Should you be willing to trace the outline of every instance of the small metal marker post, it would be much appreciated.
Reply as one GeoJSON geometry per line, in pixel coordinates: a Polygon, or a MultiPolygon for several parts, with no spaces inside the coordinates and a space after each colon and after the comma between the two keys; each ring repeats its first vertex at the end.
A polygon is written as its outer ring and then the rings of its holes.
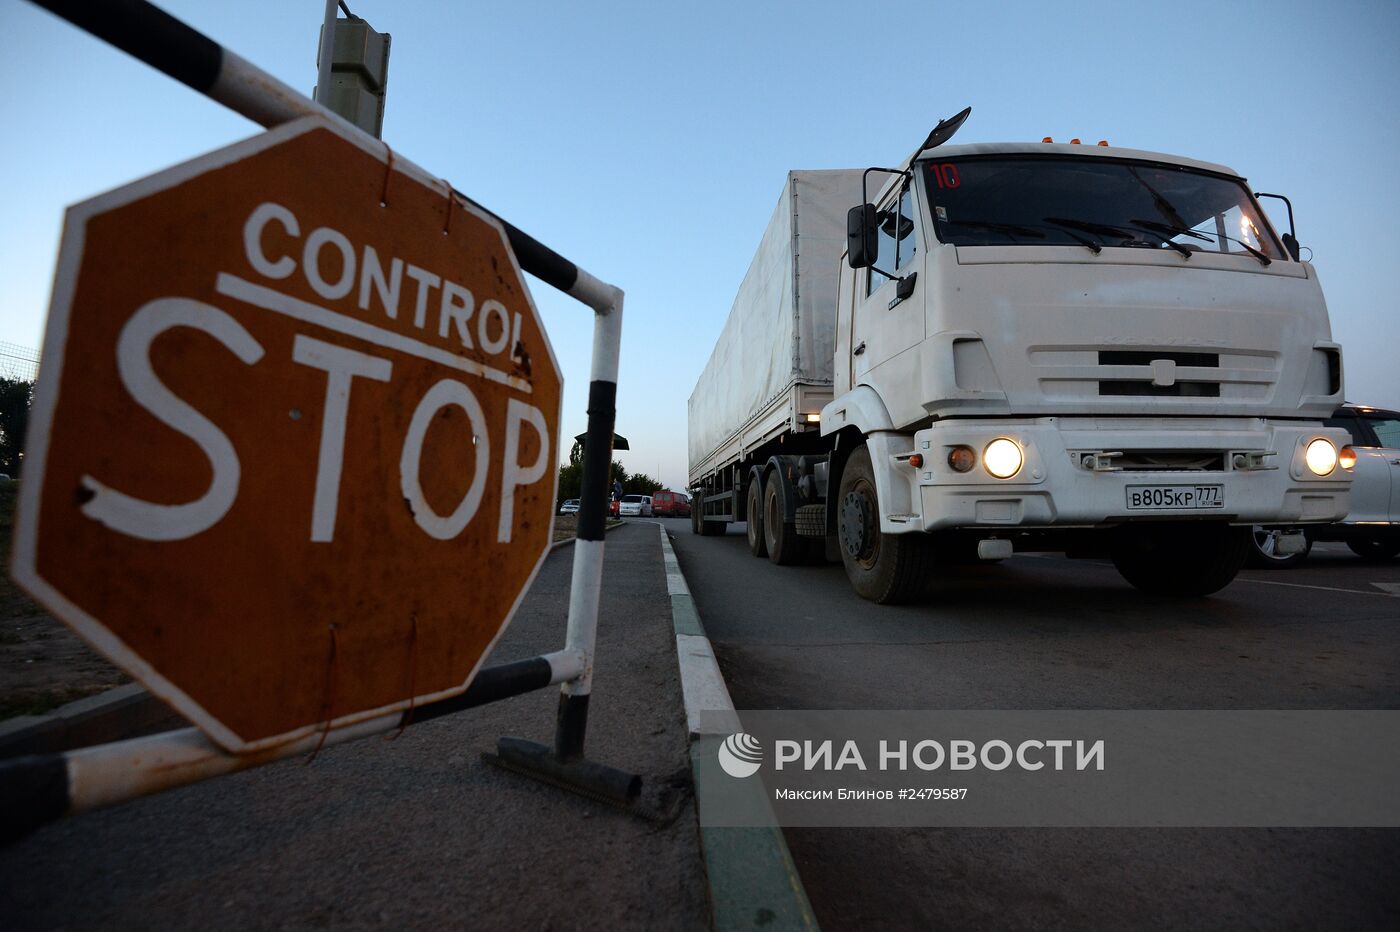
{"type": "MultiPolygon", "coordinates": [[[[641,778],[583,758],[604,554],[605,500],[611,457],[624,292],[595,277],[486,208],[455,192],[500,223],[522,270],[589,306],[595,313],[582,500],[574,557],[565,649],[553,653],[481,670],[463,694],[248,754],[229,754],[193,728],[76,750],[0,761],[0,842],[17,838],[50,820],[310,751],[315,744],[330,745],[388,731],[558,683],[562,685],[554,749],[511,738],[500,739],[502,765],[591,796],[627,803],[639,794],[641,778]]],[[[32,0],[35,4],[269,129],[309,115],[351,126],[348,121],[144,0],[32,0]]],[[[395,154],[395,170],[437,178],[395,154]]],[[[330,61],[323,35],[321,62],[323,87],[330,61]]],[[[327,2],[327,21],[332,21],[336,4],[327,2]]]]}

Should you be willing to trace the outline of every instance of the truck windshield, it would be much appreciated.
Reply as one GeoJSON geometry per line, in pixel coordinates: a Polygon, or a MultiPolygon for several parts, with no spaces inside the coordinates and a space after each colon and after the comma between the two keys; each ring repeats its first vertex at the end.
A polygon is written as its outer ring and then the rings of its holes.
{"type": "Polygon", "coordinates": [[[1096,252],[1105,247],[1169,248],[1185,254],[1197,251],[1251,256],[1265,263],[1285,255],[1244,185],[1237,179],[1177,166],[1094,157],[1025,156],[974,156],[923,164],[937,237],[941,242],[964,246],[993,245],[1082,245],[1096,252]]]}

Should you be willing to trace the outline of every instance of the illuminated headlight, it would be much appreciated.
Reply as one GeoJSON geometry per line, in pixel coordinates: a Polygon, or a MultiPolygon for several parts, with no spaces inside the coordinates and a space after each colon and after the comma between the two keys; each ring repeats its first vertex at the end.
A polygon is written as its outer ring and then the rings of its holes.
{"type": "Polygon", "coordinates": [[[1338,462],[1338,451],[1331,441],[1323,438],[1319,438],[1310,442],[1305,452],[1305,461],[1310,471],[1319,476],[1326,476],[1333,472],[1338,462]]]}
{"type": "Polygon", "coordinates": [[[1012,440],[1005,438],[999,438],[990,442],[984,450],[982,458],[984,467],[992,476],[1002,479],[1012,478],[1020,469],[1023,462],[1023,455],[1020,447],[1012,440]]]}

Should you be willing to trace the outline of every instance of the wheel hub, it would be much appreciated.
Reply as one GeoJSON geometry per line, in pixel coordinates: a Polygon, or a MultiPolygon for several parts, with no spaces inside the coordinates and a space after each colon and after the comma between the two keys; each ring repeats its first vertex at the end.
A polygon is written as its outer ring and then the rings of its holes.
{"type": "Polygon", "coordinates": [[[842,544],[849,556],[855,559],[861,559],[867,555],[873,542],[873,514],[868,497],[858,490],[852,490],[842,499],[840,519],[840,536],[842,544]]]}

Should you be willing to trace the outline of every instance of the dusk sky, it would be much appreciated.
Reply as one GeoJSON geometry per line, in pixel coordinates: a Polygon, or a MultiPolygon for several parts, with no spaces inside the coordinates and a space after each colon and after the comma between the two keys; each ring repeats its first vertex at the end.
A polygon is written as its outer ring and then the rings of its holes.
{"type": "MultiPolygon", "coordinates": [[[[686,483],[686,404],[790,170],[896,164],[942,116],[973,106],[957,142],[1085,139],[1221,162],[1246,175],[1255,190],[1286,193],[1294,203],[1299,239],[1312,253],[1344,353],[1349,399],[1400,408],[1400,290],[1391,243],[1400,227],[1400,121],[1393,106],[1400,89],[1400,5],[1393,1],[1336,3],[910,3],[879,14],[851,3],[443,3],[352,0],[350,9],[393,37],[384,137],[395,149],[627,293],[617,430],[632,442],[623,464],[679,489],[686,483]]],[[[0,341],[38,348],[41,342],[64,207],[260,131],[255,125],[22,0],[0,0],[6,145],[0,151],[0,175],[6,185],[0,233],[0,341]]],[[[312,90],[320,0],[246,0],[237,4],[167,0],[159,5],[298,89],[312,90]]],[[[531,285],[566,377],[563,435],[584,430],[592,312],[533,279],[531,285]]],[[[1281,206],[1266,202],[1277,227],[1288,229],[1281,206]]]]}

